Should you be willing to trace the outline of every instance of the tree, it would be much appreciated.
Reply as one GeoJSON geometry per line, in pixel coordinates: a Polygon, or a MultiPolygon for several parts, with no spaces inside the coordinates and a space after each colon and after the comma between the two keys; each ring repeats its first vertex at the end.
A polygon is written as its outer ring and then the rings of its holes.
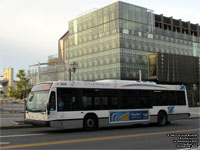
{"type": "Polygon", "coordinates": [[[16,97],[16,91],[14,87],[10,86],[9,85],[8,92],[8,96],[11,97],[16,97]]]}
{"type": "Polygon", "coordinates": [[[19,81],[16,82],[16,98],[20,98],[22,99],[26,97],[27,97],[27,95],[30,89],[30,86],[28,85],[29,81],[28,76],[27,78],[26,74],[24,70],[19,70],[18,74],[15,76],[20,79],[19,80],[19,81]]]}

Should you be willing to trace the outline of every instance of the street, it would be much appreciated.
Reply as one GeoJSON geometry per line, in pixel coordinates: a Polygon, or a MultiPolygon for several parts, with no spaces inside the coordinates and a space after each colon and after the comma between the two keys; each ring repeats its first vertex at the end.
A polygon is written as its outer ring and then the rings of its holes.
{"type": "Polygon", "coordinates": [[[200,145],[199,141],[200,125],[200,118],[190,119],[175,121],[169,125],[162,127],[158,126],[154,124],[146,125],[136,125],[123,127],[111,128],[103,128],[97,131],[88,132],[81,130],[61,130],[49,128],[27,128],[9,129],[5,129],[1,130],[1,149],[59,149],[179,149],[179,148],[183,149],[189,146],[196,146],[200,145]]]}

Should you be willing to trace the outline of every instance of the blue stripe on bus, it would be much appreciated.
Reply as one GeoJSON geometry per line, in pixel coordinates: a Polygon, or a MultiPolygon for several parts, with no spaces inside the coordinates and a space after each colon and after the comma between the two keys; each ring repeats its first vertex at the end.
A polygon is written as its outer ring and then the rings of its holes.
{"type": "Polygon", "coordinates": [[[168,113],[170,114],[174,113],[174,110],[175,106],[171,106],[169,107],[168,108],[168,113]]]}
{"type": "Polygon", "coordinates": [[[184,90],[185,88],[185,86],[183,84],[180,88],[180,90],[184,90]]]}

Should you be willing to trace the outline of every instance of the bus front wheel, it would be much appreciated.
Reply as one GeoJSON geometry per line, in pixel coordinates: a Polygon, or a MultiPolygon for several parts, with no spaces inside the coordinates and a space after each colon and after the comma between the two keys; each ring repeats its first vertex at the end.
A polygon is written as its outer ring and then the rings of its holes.
{"type": "Polygon", "coordinates": [[[92,115],[89,115],[85,117],[84,120],[84,129],[87,131],[92,131],[97,130],[98,126],[97,119],[96,117],[92,115]]]}
{"type": "Polygon", "coordinates": [[[162,126],[166,125],[168,121],[167,116],[168,115],[164,112],[162,111],[158,113],[158,123],[157,121],[158,125],[162,126]]]}

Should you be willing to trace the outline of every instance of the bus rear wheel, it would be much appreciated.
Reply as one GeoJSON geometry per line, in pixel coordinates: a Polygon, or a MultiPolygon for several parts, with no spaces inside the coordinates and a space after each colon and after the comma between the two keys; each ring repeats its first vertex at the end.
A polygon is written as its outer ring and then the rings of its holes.
{"type": "Polygon", "coordinates": [[[97,130],[98,126],[98,123],[96,122],[98,122],[96,117],[92,115],[88,115],[90,116],[86,116],[84,119],[84,129],[87,131],[92,131],[97,130]]]}
{"type": "Polygon", "coordinates": [[[167,118],[167,114],[164,112],[159,112],[158,115],[158,122],[157,122],[159,126],[163,126],[167,124],[168,120],[167,118]]]}

